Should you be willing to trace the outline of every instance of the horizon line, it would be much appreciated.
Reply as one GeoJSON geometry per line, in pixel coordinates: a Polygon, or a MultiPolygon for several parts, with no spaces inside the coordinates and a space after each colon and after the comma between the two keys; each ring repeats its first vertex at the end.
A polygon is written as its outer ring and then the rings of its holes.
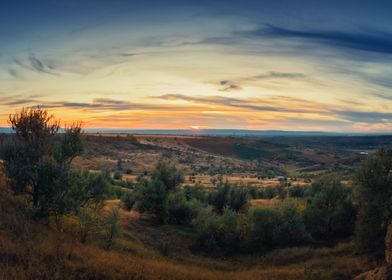
{"type": "MultiPolygon", "coordinates": [[[[115,133],[119,134],[123,133],[134,134],[176,134],[181,135],[181,133],[189,135],[212,135],[217,134],[229,136],[234,135],[244,135],[242,136],[251,135],[277,135],[275,136],[284,135],[311,135],[316,136],[320,135],[331,136],[351,136],[349,135],[359,136],[364,135],[385,136],[392,135],[392,132],[382,131],[367,132],[349,131],[332,131],[310,130],[290,130],[268,129],[264,130],[260,129],[250,129],[228,128],[201,128],[197,129],[187,128],[160,129],[146,128],[139,128],[135,129],[129,128],[87,128],[82,130],[86,133],[96,134],[99,133],[115,133]]],[[[4,133],[12,130],[11,127],[0,126],[0,132],[4,133]]]]}

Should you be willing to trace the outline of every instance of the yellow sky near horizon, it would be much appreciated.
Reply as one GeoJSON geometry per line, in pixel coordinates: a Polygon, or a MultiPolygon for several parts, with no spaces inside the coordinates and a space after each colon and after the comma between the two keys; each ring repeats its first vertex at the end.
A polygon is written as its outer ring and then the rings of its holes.
{"type": "Polygon", "coordinates": [[[259,24],[254,18],[203,13],[197,18],[192,7],[164,20],[154,15],[153,20],[135,19],[125,16],[94,24],[89,23],[77,28],[70,28],[67,24],[50,27],[46,25],[27,34],[23,33],[5,44],[0,55],[0,126],[7,126],[7,116],[18,111],[23,107],[42,106],[64,122],[82,121],[86,128],[161,129],[215,128],[337,131],[358,132],[383,132],[392,130],[392,102],[389,78],[392,73],[388,49],[373,53],[373,46],[352,44],[361,44],[364,35],[347,33],[348,40],[324,31],[309,33],[259,24]],[[313,36],[324,40],[309,40],[313,36]],[[360,39],[351,39],[355,34],[360,39]]]}

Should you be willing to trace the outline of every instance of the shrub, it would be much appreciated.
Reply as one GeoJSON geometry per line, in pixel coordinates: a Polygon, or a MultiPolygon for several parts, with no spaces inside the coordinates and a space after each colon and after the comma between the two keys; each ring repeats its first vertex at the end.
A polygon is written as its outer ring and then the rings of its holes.
{"type": "Polygon", "coordinates": [[[232,186],[226,182],[218,185],[215,193],[212,193],[209,199],[210,202],[218,213],[223,213],[225,208],[229,208],[236,211],[245,210],[245,206],[247,205],[248,201],[248,194],[246,189],[238,186],[232,186]]]}
{"type": "Polygon", "coordinates": [[[249,226],[246,215],[226,208],[221,216],[212,214],[205,211],[199,215],[194,224],[197,231],[193,246],[191,247],[195,250],[202,250],[206,252],[210,252],[229,254],[237,253],[241,251],[244,243],[248,234],[249,226]]]}
{"type": "Polygon", "coordinates": [[[288,196],[291,197],[295,197],[299,198],[304,197],[305,193],[305,188],[297,185],[293,185],[295,186],[290,186],[288,189],[288,196]]]}
{"type": "Polygon", "coordinates": [[[192,222],[193,219],[197,217],[200,207],[203,207],[200,202],[194,199],[190,200],[186,199],[184,192],[177,192],[169,195],[167,200],[168,214],[168,222],[177,224],[188,225],[192,222]]]}
{"type": "Polygon", "coordinates": [[[279,239],[278,244],[280,245],[289,246],[301,244],[309,240],[309,234],[306,229],[303,214],[299,210],[299,206],[295,203],[283,203],[277,207],[278,215],[282,222],[279,227],[279,239]]]}
{"type": "Polygon", "coordinates": [[[356,193],[359,206],[359,210],[356,231],[356,242],[358,249],[364,251],[382,256],[384,251],[384,240],[386,233],[386,229],[392,218],[392,178],[391,174],[392,166],[392,149],[380,149],[377,153],[369,157],[357,171],[355,175],[356,193]]]}
{"type": "Polygon", "coordinates": [[[264,187],[261,192],[260,196],[264,199],[271,199],[277,196],[278,196],[277,188],[273,186],[267,186],[269,187],[264,187]]]}
{"type": "Polygon", "coordinates": [[[207,203],[208,197],[207,191],[206,191],[204,186],[200,183],[197,183],[196,185],[192,187],[188,186],[185,186],[183,191],[187,200],[190,200],[195,199],[200,201],[204,203],[207,203]]]}
{"type": "Polygon", "coordinates": [[[101,218],[99,211],[100,213],[101,208],[91,207],[84,207],[86,208],[81,208],[78,210],[77,217],[78,220],[77,225],[77,232],[79,236],[79,241],[83,243],[85,243],[88,239],[91,236],[99,234],[102,224],[102,216],[101,218]]]}
{"type": "Polygon", "coordinates": [[[123,172],[118,170],[116,171],[115,171],[113,175],[113,179],[118,180],[122,180],[123,176],[123,172]]]}
{"type": "Polygon", "coordinates": [[[162,182],[155,180],[151,180],[143,183],[140,189],[139,210],[143,212],[146,212],[152,215],[156,218],[158,222],[166,222],[168,217],[167,210],[167,199],[168,193],[165,186],[162,182]]]}
{"type": "Polygon", "coordinates": [[[305,218],[307,227],[313,237],[328,239],[335,237],[345,237],[352,233],[354,225],[356,211],[352,203],[351,196],[351,190],[340,183],[340,178],[333,175],[326,175],[313,183],[310,189],[311,198],[309,198],[305,211],[305,218]]]}
{"type": "Polygon", "coordinates": [[[127,191],[121,198],[122,203],[125,209],[128,211],[132,210],[138,198],[137,199],[137,195],[135,191],[127,191]]]}
{"type": "Polygon", "coordinates": [[[142,180],[140,183],[139,209],[144,212],[150,213],[160,222],[167,222],[168,218],[168,203],[167,199],[169,194],[175,191],[179,185],[183,182],[183,178],[182,173],[178,171],[174,165],[171,165],[162,161],[158,163],[151,176],[151,180],[142,180]]]}
{"type": "Polygon", "coordinates": [[[110,212],[105,218],[104,223],[104,229],[105,237],[107,245],[108,248],[112,247],[114,240],[121,234],[122,228],[119,212],[119,210],[117,207],[113,207],[110,212]]]}
{"type": "Polygon", "coordinates": [[[277,246],[290,246],[303,243],[309,239],[309,236],[306,230],[303,217],[299,211],[297,205],[290,203],[286,204],[282,204],[274,208],[257,207],[251,210],[249,214],[252,227],[250,235],[250,243],[253,249],[259,248],[257,249],[269,248],[277,246]]]}
{"type": "Polygon", "coordinates": [[[155,168],[151,175],[152,180],[158,181],[162,183],[168,192],[176,189],[184,180],[183,174],[179,171],[176,169],[175,165],[169,163],[164,161],[160,161],[155,168]]]}

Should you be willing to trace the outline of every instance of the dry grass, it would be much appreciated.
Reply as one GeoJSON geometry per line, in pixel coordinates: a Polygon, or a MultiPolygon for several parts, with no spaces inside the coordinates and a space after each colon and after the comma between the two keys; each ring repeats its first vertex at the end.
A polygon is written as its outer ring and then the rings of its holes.
{"type": "MultiPolygon", "coordinates": [[[[137,213],[121,211],[125,226],[132,222],[139,223],[139,232],[135,232],[130,226],[125,227],[123,238],[119,239],[111,250],[107,250],[97,242],[91,241],[87,244],[82,244],[69,232],[65,230],[56,230],[54,226],[46,225],[41,221],[28,220],[21,210],[21,202],[14,198],[1,184],[3,178],[0,178],[0,279],[8,280],[41,279],[186,279],[240,279],[244,280],[257,279],[350,279],[355,275],[371,268],[365,257],[353,255],[351,243],[345,243],[332,248],[318,248],[304,247],[276,250],[265,255],[257,256],[242,256],[230,259],[212,259],[207,257],[192,255],[188,252],[177,252],[175,256],[164,257],[152,248],[140,241],[143,234],[145,238],[156,239],[155,243],[162,243],[155,231],[163,230],[156,227],[146,227],[138,221],[139,217],[137,213]]],[[[182,243],[181,239],[173,235],[169,244],[182,243]]],[[[117,206],[119,202],[114,200],[108,202],[106,207],[117,206]]]]}
{"type": "Polygon", "coordinates": [[[278,205],[283,201],[280,199],[274,198],[272,199],[254,199],[249,202],[251,206],[262,206],[273,207],[278,205]]]}

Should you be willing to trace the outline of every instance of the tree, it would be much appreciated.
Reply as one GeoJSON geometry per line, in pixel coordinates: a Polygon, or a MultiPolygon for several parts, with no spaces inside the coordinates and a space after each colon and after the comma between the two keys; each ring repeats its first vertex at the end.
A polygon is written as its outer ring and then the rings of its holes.
{"type": "Polygon", "coordinates": [[[351,190],[347,187],[341,184],[340,178],[333,175],[325,175],[313,183],[310,190],[312,197],[308,199],[307,206],[305,210],[305,219],[307,227],[311,234],[315,237],[320,238],[343,237],[351,234],[354,226],[355,216],[356,212],[352,202],[351,194],[351,190]]]}
{"type": "Polygon", "coordinates": [[[180,184],[184,182],[184,178],[182,173],[176,169],[175,165],[169,163],[164,161],[159,161],[151,175],[152,180],[158,181],[162,183],[166,189],[168,191],[172,191],[176,189],[180,184]]]}
{"type": "Polygon", "coordinates": [[[197,217],[200,208],[205,207],[201,202],[195,199],[187,200],[184,191],[179,191],[174,193],[169,194],[167,200],[168,218],[168,222],[176,224],[189,225],[193,219],[197,217]]]}
{"type": "Polygon", "coordinates": [[[226,207],[236,211],[244,210],[244,209],[247,204],[249,199],[247,191],[244,187],[238,186],[233,186],[226,182],[224,183],[220,183],[217,187],[217,191],[211,195],[210,199],[212,204],[217,212],[221,214],[226,207]]]}
{"type": "Polygon", "coordinates": [[[21,112],[9,117],[9,122],[14,133],[10,137],[9,142],[2,146],[2,156],[4,160],[5,171],[13,191],[17,194],[25,194],[31,200],[33,207],[37,209],[39,214],[45,216],[53,214],[60,214],[72,211],[77,207],[85,204],[92,199],[98,199],[103,192],[105,185],[100,179],[85,172],[81,172],[71,169],[71,163],[74,158],[82,153],[83,147],[80,124],[77,123],[61,131],[60,124],[47,111],[40,108],[21,109],[21,112]]]}
{"type": "Polygon", "coordinates": [[[284,203],[274,208],[262,207],[256,207],[249,212],[252,227],[250,237],[250,244],[253,250],[279,246],[290,246],[300,244],[305,242],[309,239],[309,235],[306,229],[303,217],[299,210],[297,205],[293,203],[284,203]]]}
{"type": "Polygon", "coordinates": [[[139,210],[145,212],[152,214],[159,222],[166,222],[168,217],[167,200],[168,193],[164,185],[161,181],[153,180],[148,181],[142,182],[140,193],[139,210]]]}
{"type": "Polygon", "coordinates": [[[371,253],[382,255],[384,251],[384,238],[386,234],[387,227],[392,218],[392,149],[388,149],[382,148],[373,155],[369,157],[357,171],[355,176],[356,190],[356,196],[358,200],[359,208],[356,231],[356,242],[359,249],[371,253]]]}
{"type": "Polygon", "coordinates": [[[139,204],[139,210],[150,213],[160,222],[167,222],[168,218],[168,198],[169,194],[175,192],[184,179],[182,173],[177,170],[175,166],[164,161],[160,161],[155,168],[151,176],[151,181],[143,180],[139,183],[140,187],[139,204]]]}
{"type": "Polygon", "coordinates": [[[106,239],[107,247],[111,248],[115,239],[116,238],[121,234],[122,228],[119,210],[117,207],[113,207],[110,212],[106,217],[104,224],[104,231],[106,239]]]}

